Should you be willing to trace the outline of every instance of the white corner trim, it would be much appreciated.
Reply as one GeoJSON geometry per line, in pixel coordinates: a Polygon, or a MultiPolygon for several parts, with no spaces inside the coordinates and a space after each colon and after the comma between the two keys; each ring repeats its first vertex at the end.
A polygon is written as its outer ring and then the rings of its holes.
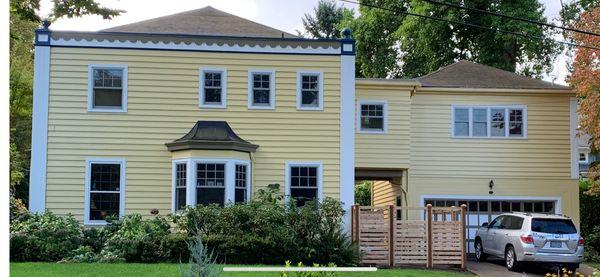
{"type": "Polygon", "coordinates": [[[528,127],[527,118],[527,105],[452,105],[451,107],[451,111],[450,134],[451,138],[460,139],[498,139],[523,140],[527,139],[528,135],[527,131],[528,127]],[[509,131],[509,109],[521,109],[523,112],[523,136],[510,136],[509,131]],[[469,136],[456,136],[454,131],[455,127],[455,109],[468,109],[469,131],[469,136]],[[487,109],[487,118],[486,125],[487,127],[486,136],[473,136],[473,109],[487,109]],[[495,136],[491,136],[491,109],[504,109],[505,115],[504,122],[505,128],[503,137],[495,136]]]}
{"type": "Polygon", "coordinates": [[[324,80],[323,75],[323,71],[317,70],[297,70],[296,87],[296,106],[297,110],[318,111],[323,110],[324,85],[323,82],[324,80]],[[302,103],[302,92],[301,94],[302,86],[302,75],[308,75],[318,75],[318,84],[319,88],[318,97],[318,107],[303,106],[302,103]]]}
{"type": "Polygon", "coordinates": [[[579,179],[579,154],[577,139],[576,134],[577,136],[578,116],[577,110],[578,108],[578,100],[574,97],[570,97],[570,135],[571,157],[571,179],[579,179]]]}
{"type": "Polygon", "coordinates": [[[125,159],[121,158],[96,158],[92,157],[90,158],[86,158],[85,179],[84,223],[84,225],[104,225],[108,223],[103,220],[90,220],[89,216],[90,210],[91,169],[91,164],[116,164],[120,165],[120,174],[119,203],[119,218],[122,218],[125,214],[125,203],[126,181],[126,163],[125,159]]]}
{"type": "Polygon", "coordinates": [[[248,72],[248,109],[266,110],[270,110],[275,109],[275,101],[276,95],[275,84],[276,76],[274,70],[250,69],[248,72]],[[269,105],[263,106],[265,105],[253,105],[253,74],[256,73],[269,74],[269,105]]]}
{"type": "Polygon", "coordinates": [[[199,108],[210,108],[225,109],[227,106],[227,70],[223,68],[217,68],[206,67],[200,68],[199,75],[199,108]],[[221,73],[221,104],[208,104],[204,102],[205,88],[205,83],[204,81],[205,77],[205,73],[212,73],[210,72],[221,73]]]}
{"type": "Polygon", "coordinates": [[[291,167],[317,167],[317,197],[320,202],[323,198],[323,167],[321,162],[311,161],[285,161],[285,197],[287,202],[291,197],[291,167]]]}
{"type": "Polygon", "coordinates": [[[128,66],[124,64],[90,64],[88,67],[88,93],[87,98],[88,106],[88,112],[95,112],[118,113],[123,113],[127,112],[128,88],[128,66]],[[93,92],[94,82],[93,70],[96,69],[120,69],[123,71],[122,80],[122,106],[119,108],[104,107],[94,108],[94,96],[93,92]]]}
{"type": "Polygon", "coordinates": [[[340,182],[339,186],[340,194],[340,200],[343,204],[345,212],[344,219],[344,230],[349,233],[351,229],[351,208],[355,203],[354,195],[355,173],[355,113],[356,109],[355,102],[355,55],[342,55],[340,65],[340,147],[340,182]]]}
{"type": "Polygon", "coordinates": [[[357,125],[357,133],[374,134],[386,134],[388,130],[388,107],[387,100],[377,100],[363,99],[359,99],[357,105],[356,119],[357,125]],[[383,105],[383,130],[371,129],[363,129],[361,124],[362,108],[363,103],[365,105],[383,105]]]}
{"type": "Polygon", "coordinates": [[[426,194],[420,196],[420,205],[425,207],[425,199],[446,199],[469,200],[484,200],[497,201],[506,200],[529,201],[527,200],[536,201],[556,201],[555,212],[557,214],[561,214],[562,210],[562,197],[558,196],[507,196],[485,195],[458,195],[448,194],[444,195],[438,194],[426,194]]]}
{"type": "Polygon", "coordinates": [[[32,126],[31,156],[30,167],[29,207],[30,212],[41,213],[45,211],[47,156],[48,128],[48,114],[50,59],[50,46],[35,46],[34,51],[34,83],[33,88],[34,92],[33,103],[32,126]]]}
{"type": "Polygon", "coordinates": [[[58,39],[51,39],[51,46],[58,46],[83,47],[106,48],[123,48],[142,49],[173,50],[201,51],[220,52],[238,52],[261,53],[291,54],[289,53],[308,54],[335,55],[341,54],[341,48],[335,48],[330,46],[326,47],[317,46],[319,47],[285,46],[271,46],[267,44],[266,46],[257,45],[253,46],[244,44],[234,44],[224,43],[220,45],[217,43],[198,43],[194,42],[190,43],[182,42],[177,43],[173,42],[154,42],[152,41],[144,42],[137,40],[134,41],[130,40],[121,41],[120,39],[111,40],[103,39],[93,39],[89,40],[83,39],[79,40],[75,39],[66,39],[60,38],[58,39]]]}

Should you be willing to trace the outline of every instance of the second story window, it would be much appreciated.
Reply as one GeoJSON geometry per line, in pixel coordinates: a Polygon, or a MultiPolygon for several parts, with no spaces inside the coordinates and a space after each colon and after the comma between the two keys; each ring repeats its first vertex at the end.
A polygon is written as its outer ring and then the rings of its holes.
{"type": "Polygon", "coordinates": [[[323,110],[323,80],[321,72],[313,72],[304,71],[298,72],[297,81],[297,109],[302,110],[323,110]]]}
{"type": "Polygon", "coordinates": [[[359,133],[385,133],[387,130],[387,104],[385,101],[359,100],[358,102],[359,112],[358,125],[359,123],[358,130],[359,133]]]}
{"type": "Polygon", "coordinates": [[[511,106],[507,107],[491,106],[476,106],[472,107],[462,106],[456,106],[452,108],[452,136],[458,138],[516,138],[526,138],[526,107],[522,106],[511,106]]]}
{"type": "Polygon", "coordinates": [[[107,112],[126,112],[127,108],[127,66],[90,65],[89,70],[88,107],[88,111],[107,112]]]}
{"type": "Polygon", "coordinates": [[[249,71],[249,81],[248,86],[249,92],[248,107],[252,109],[273,109],[275,100],[274,81],[274,71],[249,71]]]}
{"type": "Polygon", "coordinates": [[[200,102],[199,106],[205,108],[226,108],[226,98],[227,76],[226,70],[222,69],[200,69],[200,102]]]}

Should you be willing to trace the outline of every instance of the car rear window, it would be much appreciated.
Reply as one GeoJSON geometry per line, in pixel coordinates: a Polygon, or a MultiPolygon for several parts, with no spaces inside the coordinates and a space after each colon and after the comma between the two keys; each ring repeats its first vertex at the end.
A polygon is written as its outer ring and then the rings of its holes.
{"type": "Polygon", "coordinates": [[[552,219],[536,218],[532,218],[531,228],[533,232],[547,233],[556,234],[571,234],[578,233],[572,221],[568,219],[552,219]]]}

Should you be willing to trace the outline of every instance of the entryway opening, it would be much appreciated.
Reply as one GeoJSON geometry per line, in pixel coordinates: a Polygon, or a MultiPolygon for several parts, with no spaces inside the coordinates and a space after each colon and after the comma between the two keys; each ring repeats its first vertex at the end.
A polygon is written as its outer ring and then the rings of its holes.
{"type": "Polygon", "coordinates": [[[355,168],[355,204],[365,206],[371,206],[392,205],[401,206],[405,202],[406,191],[405,187],[406,181],[406,169],[392,169],[370,168],[355,168]]]}

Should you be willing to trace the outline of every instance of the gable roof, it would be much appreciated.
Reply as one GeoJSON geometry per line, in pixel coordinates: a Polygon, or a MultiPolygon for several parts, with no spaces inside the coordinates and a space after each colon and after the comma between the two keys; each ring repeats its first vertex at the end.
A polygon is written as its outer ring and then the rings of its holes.
{"type": "Polygon", "coordinates": [[[423,87],[445,87],[468,88],[493,88],[516,89],[556,89],[565,90],[570,89],[570,87],[551,83],[541,80],[520,75],[515,73],[468,61],[461,60],[424,76],[417,78],[423,87]]]}
{"type": "Polygon", "coordinates": [[[227,13],[209,6],[198,9],[170,15],[105,29],[99,32],[120,32],[137,33],[160,34],[174,34],[193,35],[216,36],[250,37],[273,38],[294,38],[297,36],[227,13]]]}

